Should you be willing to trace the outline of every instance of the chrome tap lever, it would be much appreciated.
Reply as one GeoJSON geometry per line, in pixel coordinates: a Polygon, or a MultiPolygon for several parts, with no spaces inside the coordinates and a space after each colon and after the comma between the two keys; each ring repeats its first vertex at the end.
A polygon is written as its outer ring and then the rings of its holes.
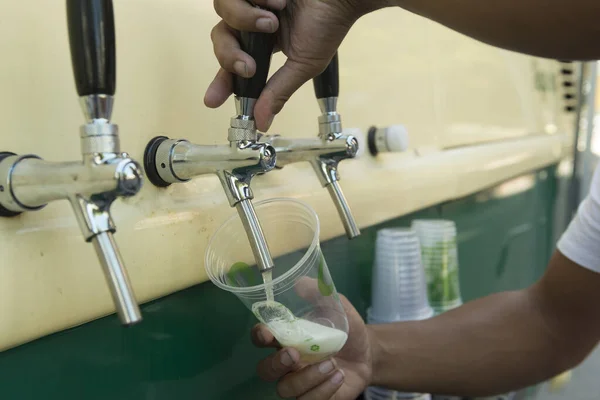
{"type": "Polygon", "coordinates": [[[341,115],[337,112],[337,101],[339,94],[339,62],[337,51],[326,69],[319,75],[313,79],[315,93],[322,114],[318,117],[319,127],[319,135],[323,141],[338,141],[346,145],[346,152],[324,154],[311,162],[320,179],[323,186],[327,188],[342,220],[347,236],[351,239],[360,235],[360,231],[353,217],[347,202],[339,184],[338,163],[346,158],[354,158],[358,151],[358,142],[356,138],[350,135],[342,135],[341,115]]]}
{"type": "Polygon", "coordinates": [[[80,130],[82,160],[70,162],[50,162],[33,155],[20,156],[7,152],[0,153],[0,216],[15,216],[23,212],[37,210],[54,200],[69,200],[86,241],[93,243],[101,263],[118,314],[123,324],[130,325],[141,321],[141,314],[117,247],[112,236],[116,230],[110,215],[110,207],[117,198],[134,196],[141,190],[143,180],[140,166],[125,153],[121,153],[119,144],[118,127],[110,122],[111,117],[116,74],[114,20],[112,0],[66,0],[67,18],[72,63],[77,91],[80,97],[86,123],[80,130]]]}

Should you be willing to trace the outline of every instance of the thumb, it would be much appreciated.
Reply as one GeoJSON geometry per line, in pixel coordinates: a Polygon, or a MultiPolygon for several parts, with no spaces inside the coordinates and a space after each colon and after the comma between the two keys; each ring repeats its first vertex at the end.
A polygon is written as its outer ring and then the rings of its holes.
{"type": "Polygon", "coordinates": [[[280,112],[289,99],[304,83],[318,75],[327,65],[327,60],[317,63],[303,63],[288,59],[282,67],[270,78],[262,92],[255,106],[254,113],[258,131],[267,132],[276,114],[280,112]]]}

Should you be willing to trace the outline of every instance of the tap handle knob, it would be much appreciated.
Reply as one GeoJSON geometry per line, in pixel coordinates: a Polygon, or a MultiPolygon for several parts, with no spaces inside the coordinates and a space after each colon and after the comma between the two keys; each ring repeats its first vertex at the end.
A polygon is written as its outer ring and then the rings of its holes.
{"type": "Polygon", "coordinates": [[[314,90],[317,99],[320,99],[334,97],[338,97],[339,93],[339,70],[338,53],[336,52],[326,69],[319,75],[313,79],[314,90]]]}
{"type": "Polygon", "coordinates": [[[113,4],[112,0],[67,0],[67,13],[68,29],[72,63],[77,91],[80,97],[92,95],[105,95],[114,96],[116,88],[116,71],[115,34],[113,4]]]}
{"type": "MultiPolygon", "coordinates": [[[[246,32],[242,31],[240,34],[240,45],[241,49],[252,57],[256,63],[256,73],[250,78],[244,78],[234,74],[233,79],[233,92],[237,97],[257,99],[266,85],[276,38],[274,34],[255,32],[246,32]]],[[[259,7],[250,1],[248,2],[254,6],[259,7]]]]}

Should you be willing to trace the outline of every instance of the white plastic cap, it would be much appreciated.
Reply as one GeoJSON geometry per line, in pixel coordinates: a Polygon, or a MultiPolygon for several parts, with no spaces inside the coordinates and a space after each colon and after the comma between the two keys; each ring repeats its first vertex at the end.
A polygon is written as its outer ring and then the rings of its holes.
{"type": "Polygon", "coordinates": [[[407,129],[402,125],[393,125],[385,128],[385,134],[388,152],[402,152],[407,150],[409,146],[409,137],[407,129]]]}
{"type": "Polygon", "coordinates": [[[402,125],[393,125],[385,127],[379,128],[374,127],[370,128],[367,139],[367,143],[370,153],[374,156],[380,153],[399,152],[403,152],[407,150],[409,146],[409,138],[407,129],[402,125]]]}

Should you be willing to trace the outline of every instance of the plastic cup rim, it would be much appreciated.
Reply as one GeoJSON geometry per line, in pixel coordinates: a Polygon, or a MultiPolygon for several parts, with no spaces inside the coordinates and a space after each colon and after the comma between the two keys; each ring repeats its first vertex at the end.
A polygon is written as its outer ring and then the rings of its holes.
{"type": "MultiPolygon", "coordinates": [[[[312,241],[308,249],[300,260],[284,274],[272,280],[269,286],[274,287],[299,271],[306,263],[308,259],[314,252],[319,245],[320,229],[320,222],[317,214],[311,206],[301,200],[290,198],[279,197],[264,200],[254,203],[254,209],[273,203],[283,202],[288,203],[292,203],[300,206],[306,210],[313,220],[314,224],[314,233],[312,241]]],[[[212,268],[207,268],[208,262],[208,250],[212,248],[213,241],[215,240],[219,232],[227,226],[232,221],[238,219],[239,215],[235,212],[222,223],[212,236],[209,241],[205,255],[205,269],[210,280],[217,286],[225,290],[235,294],[245,294],[263,291],[265,287],[264,283],[257,285],[245,287],[236,287],[225,284],[217,279],[212,268]]]]}

